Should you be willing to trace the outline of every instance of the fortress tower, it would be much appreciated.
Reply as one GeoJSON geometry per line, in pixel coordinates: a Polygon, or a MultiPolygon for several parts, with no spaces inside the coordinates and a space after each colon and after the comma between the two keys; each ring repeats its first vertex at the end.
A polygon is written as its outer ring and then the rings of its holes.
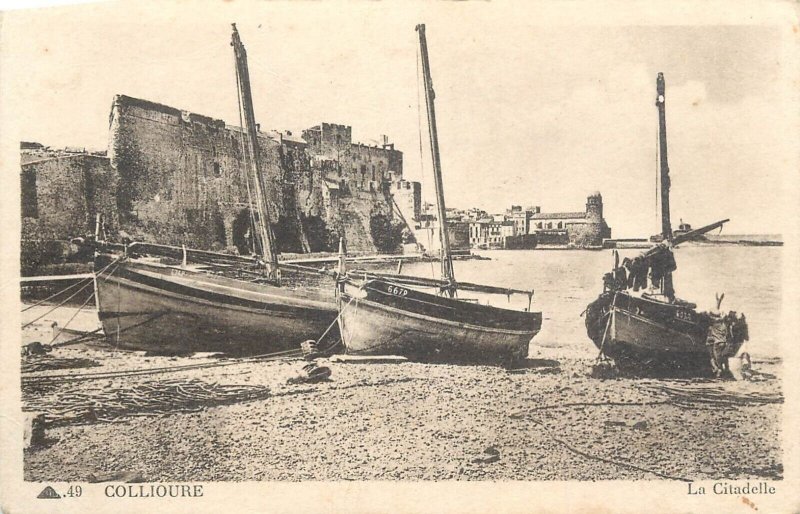
{"type": "Polygon", "coordinates": [[[599,223],[603,221],[603,206],[602,195],[598,192],[594,192],[587,197],[586,208],[586,219],[590,222],[599,223]]]}

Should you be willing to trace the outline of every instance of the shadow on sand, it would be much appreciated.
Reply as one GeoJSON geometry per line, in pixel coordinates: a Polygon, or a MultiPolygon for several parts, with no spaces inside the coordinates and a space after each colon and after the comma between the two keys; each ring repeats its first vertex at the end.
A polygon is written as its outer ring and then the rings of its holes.
{"type": "Polygon", "coordinates": [[[530,372],[541,374],[546,374],[551,373],[555,374],[561,372],[561,364],[558,360],[550,359],[534,359],[528,358],[521,362],[517,363],[511,367],[506,368],[506,372],[513,374],[524,374],[530,372]]]}

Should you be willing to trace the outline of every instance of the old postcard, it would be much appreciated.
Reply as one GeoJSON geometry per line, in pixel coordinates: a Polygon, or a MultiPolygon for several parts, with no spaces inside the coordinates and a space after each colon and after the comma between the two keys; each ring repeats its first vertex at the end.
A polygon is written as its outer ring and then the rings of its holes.
{"type": "Polygon", "coordinates": [[[0,20],[0,98],[4,197],[2,395],[0,512],[797,512],[797,362],[800,37],[796,4],[788,2],[647,4],[628,2],[175,2],[91,2],[35,8],[8,5],[0,20]]]}

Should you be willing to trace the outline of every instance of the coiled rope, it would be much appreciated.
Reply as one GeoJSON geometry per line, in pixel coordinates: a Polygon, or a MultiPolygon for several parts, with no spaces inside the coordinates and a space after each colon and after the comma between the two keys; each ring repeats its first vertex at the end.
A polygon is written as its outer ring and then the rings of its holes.
{"type": "Polygon", "coordinates": [[[137,416],[169,415],[177,413],[196,412],[211,407],[264,399],[271,395],[268,387],[257,385],[222,385],[194,379],[165,379],[160,380],[150,380],[134,385],[124,385],[116,388],[96,387],[89,391],[73,389],[60,390],[54,395],[36,395],[27,390],[25,401],[25,411],[44,413],[48,424],[52,426],[66,425],[76,423],[113,422],[118,418],[137,416]]]}

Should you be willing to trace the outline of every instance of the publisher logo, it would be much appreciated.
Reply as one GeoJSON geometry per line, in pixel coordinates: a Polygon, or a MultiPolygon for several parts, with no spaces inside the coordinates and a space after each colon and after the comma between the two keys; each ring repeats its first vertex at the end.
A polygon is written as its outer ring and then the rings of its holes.
{"type": "Polygon", "coordinates": [[[43,499],[59,499],[62,497],[50,486],[46,486],[39,494],[36,498],[43,499]]]}

